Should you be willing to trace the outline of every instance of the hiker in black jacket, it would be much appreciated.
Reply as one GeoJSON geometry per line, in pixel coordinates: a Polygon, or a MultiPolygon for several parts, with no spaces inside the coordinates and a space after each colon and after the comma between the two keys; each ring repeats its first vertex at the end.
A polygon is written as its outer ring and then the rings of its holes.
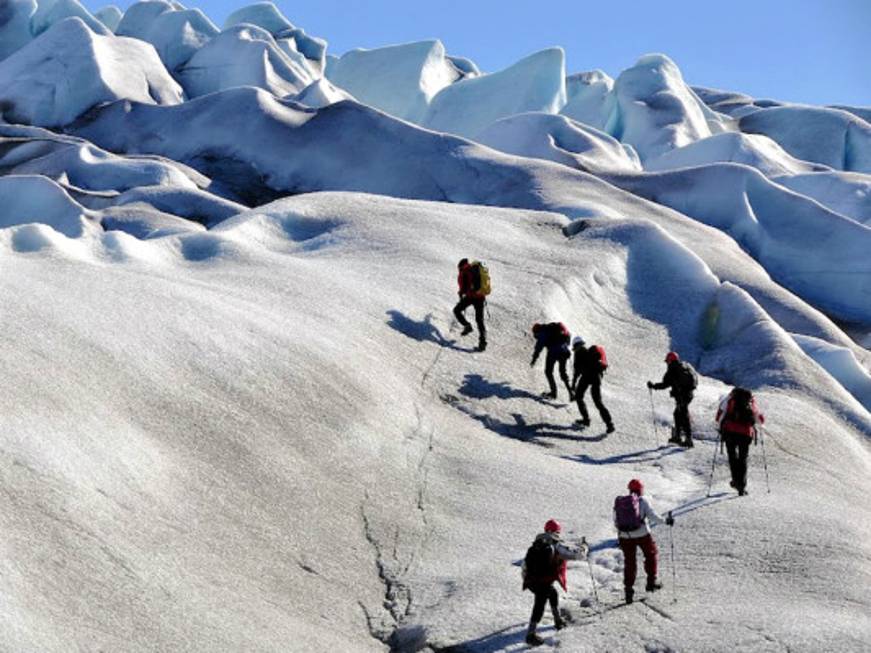
{"type": "Polygon", "coordinates": [[[604,372],[607,367],[607,362],[604,358],[604,350],[598,346],[586,347],[584,339],[577,335],[572,341],[573,357],[573,386],[576,400],[581,416],[580,424],[584,427],[590,426],[589,415],[584,400],[584,395],[589,387],[591,397],[606,427],[606,432],[611,433],[615,430],[610,413],[603,403],[601,397],[601,383],[604,372]]]}
{"type": "Polygon", "coordinates": [[[569,395],[569,402],[574,398],[572,389],[567,375],[566,364],[571,354],[569,350],[570,335],[565,325],[559,322],[545,324],[534,323],[532,330],[536,342],[530,366],[534,367],[539,356],[543,349],[547,349],[545,372],[550,390],[543,395],[554,400],[557,396],[557,388],[553,373],[554,367],[558,362],[560,375],[569,395]]]}
{"type": "Polygon", "coordinates": [[[690,364],[681,360],[676,352],[669,352],[664,360],[668,366],[661,383],[647,382],[647,387],[654,390],[671,389],[670,395],[675,399],[674,424],[669,442],[675,443],[688,448],[693,447],[692,432],[689,410],[689,405],[692,401],[694,391],[697,385],[697,378],[695,372],[690,364]],[[681,433],[685,435],[681,440],[681,433]]]}

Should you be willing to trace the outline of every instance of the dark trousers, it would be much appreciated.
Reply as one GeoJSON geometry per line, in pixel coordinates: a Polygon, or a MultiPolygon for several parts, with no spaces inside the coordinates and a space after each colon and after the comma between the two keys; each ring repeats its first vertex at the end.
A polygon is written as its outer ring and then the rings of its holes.
{"type": "Polygon", "coordinates": [[[557,396],[557,388],[553,373],[555,365],[558,363],[560,376],[571,396],[571,385],[567,373],[566,365],[570,355],[567,351],[559,350],[548,350],[545,365],[545,373],[549,386],[551,394],[557,396]]]}
{"type": "Polygon", "coordinates": [[[589,422],[589,415],[584,400],[584,395],[589,387],[590,395],[602,419],[608,427],[612,424],[611,416],[608,410],[604,405],[601,398],[601,377],[597,375],[593,376],[582,376],[579,380],[577,387],[575,389],[575,397],[583,422],[589,422]]]}
{"type": "Polygon", "coordinates": [[[634,585],[637,573],[636,549],[640,548],[644,557],[644,567],[649,584],[657,578],[658,556],[658,548],[650,534],[639,538],[619,538],[618,542],[624,556],[624,586],[630,589],[634,585]]]}
{"type": "Polygon", "coordinates": [[[535,624],[541,621],[544,611],[546,603],[549,603],[555,621],[558,617],[558,595],[557,590],[551,585],[546,586],[531,588],[535,597],[533,609],[530,621],[535,624]]]}
{"type": "Polygon", "coordinates": [[[476,324],[479,332],[479,338],[482,342],[486,341],[486,327],[484,321],[484,308],[485,298],[481,297],[475,297],[463,296],[454,308],[453,312],[459,323],[465,327],[470,325],[463,312],[470,306],[474,307],[476,324]]]}
{"type": "Polygon", "coordinates": [[[682,432],[687,440],[692,440],[692,430],[689,410],[689,406],[693,398],[690,394],[689,396],[675,396],[675,409],[673,414],[675,430],[675,439],[679,439],[682,432]]]}
{"type": "Polygon", "coordinates": [[[726,446],[733,485],[738,491],[742,491],[746,488],[747,466],[747,461],[752,438],[741,434],[726,432],[722,436],[726,446]]]}

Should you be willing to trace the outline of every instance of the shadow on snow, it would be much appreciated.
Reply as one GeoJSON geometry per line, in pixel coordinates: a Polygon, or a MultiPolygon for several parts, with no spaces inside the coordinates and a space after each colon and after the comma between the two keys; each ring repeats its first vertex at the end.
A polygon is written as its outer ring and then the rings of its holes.
{"type": "Polygon", "coordinates": [[[432,342],[440,346],[458,351],[470,352],[475,349],[458,346],[454,340],[445,337],[434,323],[432,313],[428,314],[421,320],[415,320],[396,310],[387,310],[388,318],[387,325],[398,332],[419,342],[432,342]]]}

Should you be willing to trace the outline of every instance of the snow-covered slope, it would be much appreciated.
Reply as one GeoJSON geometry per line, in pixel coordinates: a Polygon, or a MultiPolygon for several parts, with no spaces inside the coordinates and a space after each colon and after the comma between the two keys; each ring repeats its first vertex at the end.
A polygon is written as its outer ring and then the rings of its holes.
{"type": "Polygon", "coordinates": [[[605,129],[616,100],[612,92],[615,81],[602,71],[597,70],[588,72],[570,75],[566,79],[566,86],[567,102],[560,112],[568,117],[601,130],[605,129]]]}
{"type": "Polygon", "coordinates": [[[568,609],[573,622],[560,639],[567,650],[635,650],[638,645],[686,650],[782,647],[858,650],[867,638],[866,506],[844,504],[843,495],[868,492],[868,456],[854,429],[871,427],[854,402],[741,292],[720,283],[701,262],[660,229],[642,220],[602,221],[567,239],[565,218],[555,215],[333,194],[285,200],[224,223],[212,232],[141,242],[111,233],[96,235],[77,257],[52,244],[26,254],[12,247],[22,228],[0,231],[4,260],[2,357],[9,389],[0,399],[3,448],[16,454],[1,462],[11,506],[5,525],[7,554],[2,584],[8,647],[56,650],[82,645],[140,650],[191,648],[375,651],[417,643],[438,650],[510,650],[521,640],[532,598],[519,590],[518,560],[545,517],[559,517],[572,537],[587,535],[598,596],[606,607],[617,601],[622,563],[614,548],[609,505],[631,476],[643,478],[656,505],[676,511],[676,569],[667,557],[667,535],[660,532],[664,580],[676,572],[678,604],[666,593],[642,605],[596,616],[589,606],[590,574],[584,562],[570,566],[568,609]],[[610,352],[604,397],[618,418],[619,432],[606,438],[597,426],[585,433],[571,428],[574,412],[536,396],[544,379],[523,368],[530,351],[529,323],[557,317],[610,352]],[[714,442],[708,420],[724,387],[711,374],[754,385],[770,418],[766,452],[773,493],[769,494],[754,450],[750,498],[732,502],[720,464],[710,500],[704,497],[714,442]],[[707,375],[693,407],[702,441],[688,453],[663,445],[668,403],[657,404],[658,438],[653,435],[642,381],[662,373],[661,353],[675,346],[707,375]],[[458,251],[488,259],[498,284],[491,299],[493,354],[471,355],[450,331],[451,279],[458,251]],[[704,346],[691,316],[703,316],[712,301],[720,308],[714,335],[704,346]],[[825,594],[827,618],[802,629],[794,624],[825,594]],[[740,627],[721,628],[724,605],[740,627]]]}
{"type": "Polygon", "coordinates": [[[0,102],[5,120],[51,127],[66,125],[95,105],[120,99],[126,99],[153,104],[176,104],[182,102],[182,91],[165,70],[153,47],[139,40],[95,34],[77,17],[61,21],[0,63],[0,102]]]}
{"type": "Polygon", "coordinates": [[[814,199],[836,212],[871,226],[871,177],[863,174],[838,172],[817,172],[809,174],[788,175],[775,178],[774,181],[796,192],[814,199]]]}
{"type": "Polygon", "coordinates": [[[96,34],[107,35],[112,32],[96,18],[76,0],[38,0],[37,9],[30,19],[30,31],[33,36],[37,36],[47,30],[55,24],[68,18],[75,17],[81,20],[96,34]]]}

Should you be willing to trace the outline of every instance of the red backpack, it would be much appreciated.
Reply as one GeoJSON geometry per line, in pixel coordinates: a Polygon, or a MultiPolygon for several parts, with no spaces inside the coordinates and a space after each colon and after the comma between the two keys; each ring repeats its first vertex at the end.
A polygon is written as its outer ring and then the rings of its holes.
{"type": "Polygon", "coordinates": [[[571,336],[569,331],[563,322],[559,322],[555,324],[557,324],[559,329],[561,338],[568,344],[571,340],[571,336]]]}
{"type": "Polygon", "coordinates": [[[608,368],[608,364],[607,357],[605,351],[603,347],[599,345],[593,345],[590,349],[598,359],[602,372],[608,368]]]}

